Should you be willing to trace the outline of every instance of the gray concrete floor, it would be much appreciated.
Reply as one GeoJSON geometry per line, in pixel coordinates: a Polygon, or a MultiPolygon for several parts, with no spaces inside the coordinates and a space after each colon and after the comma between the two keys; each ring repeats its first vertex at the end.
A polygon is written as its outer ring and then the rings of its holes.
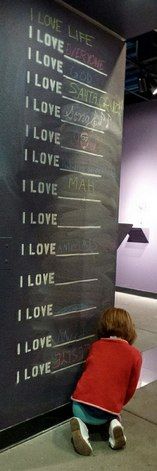
{"type": "Polygon", "coordinates": [[[114,471],[122,469],[124,471],[156,471],[157,467],[157,381],[153,381],[157,378],[156,362],[157,356],[157,300],[152,300],[147,302],[146,298],[133,297],[121,293],[117,293],[115,303],[116,305],[125,307],[134,316],[134,320],[139,334],[136,343],[137,347],[143,352],[144,360],[143,376],[141,378],[141,384],[134,397],[125,408],[122,415],[123,422],[127,439],[127,445],[124,450],[114,451],[109,448],[108,443],[101,440],[99,434],[95,435],[91,443],[93,447],[93,454],[89,457],[84,457],[75,453],[71,444],[69,423],[67,422],[49,430],[21,444],[0,453],[0,470],[5,471],[81,471],[88,469],[88,471],[114,471]]]}

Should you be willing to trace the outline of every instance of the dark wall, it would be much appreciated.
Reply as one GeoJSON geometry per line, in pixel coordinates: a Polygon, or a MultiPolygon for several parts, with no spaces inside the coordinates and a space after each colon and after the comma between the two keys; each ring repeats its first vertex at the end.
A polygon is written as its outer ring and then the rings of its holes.
{"type": "Polygon", "coordinates": [[[69,4],[95,19],[105,26],[109,28],[113,31],[117,33],[126,39],[137,36],[150,31],[156,28],[157,24],[157,4],[156,0],[126,0],[128,1],[121,0],[115,1],[117,0],[92,0],[92,3],[88,0],[78,0],[64,0],[69,4]]]}
{"type": "Polygon", "coordinates": [[[1,430],[66,404],[79,374],[89,346],[93,339],[98,317],[102,309],[112,304],[114,295],[116,238],[119,182],[119,165],[121,150],[125,50],[119,40],[97,28],[87,21],[52,2],[42,2],[6,1],[1,11],[1,134],[0,145],[1,149],[0,240],[0,267],[1,325],[0,330],[1,360],[0,385],[1,430]]]}
{"type": "Polygon", "coordinates": [[[124,123],[123,149],[121,171],[120,199],[119,212],[119,221],[125,223],[131,223],[136,227],[141,227],[148,238],[149,243],[131,242],[127,242],[128,236],[123,242],[118,249],[116,282],[117,286],[146,292],[157,293],[156,281],[157,277],[157,261],[156,240],[157,228],[156,211],[157,189],[157,158],[156,154],[157,146],[156,121],[157,111],[157,101],[152,101],[131,105],[126,108],[124,123]]]}

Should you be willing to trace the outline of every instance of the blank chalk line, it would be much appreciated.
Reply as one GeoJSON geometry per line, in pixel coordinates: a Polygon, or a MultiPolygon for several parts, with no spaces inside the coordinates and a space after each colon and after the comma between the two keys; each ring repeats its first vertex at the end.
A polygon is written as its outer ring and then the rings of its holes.
{"type": "Polygon", "coordinates": [[[74,152],[77,152],[87,154],[91,156],[101,157],[102,159],[103,155],[101,154],[97,154],[83,150],[69,147],[65,146],[61,146],[61,148],[66,150],[70,150],[74,152]]]}
{"type": "Polygon", "coordinates": [[[63,199],[67,200],[80,201],[85,202],[83,201],[88,202],[101,203],[101,200],[95,199],[81,198],[73,197],[69,197],[59,196],[58,194],[58,199],[63,199]]]}
{"type": "Polygon", "coordinates": [[[66,228],[71,229],[84,229],[82,230],[91,229],[101,229],[101,226],[90,226],[92,225],[87,226],[71,225],[59,225],[56,227],[63,229],[61,228],[66,229],[64,228],[68,229],[66,228]]]}
{"type": "Polygon", "coordinates": [[[105,76],[107,76],[107,74],[99,70],[94,68],[91,66],[87,65],[87,64],[80,61],[65,54],[64,53],[64,58],[68,59],[69,60],[77,63],[90,69],[96,72],[105,76]]]}
{"type": "Polygon", "coordinates": [[[55,283],[55,286],[61,286],[81,283],[93,282],[98,281],[98,278],[94,278],[90,279],[78,280],[65,282],[55,283]]]}
{"type": "Polygon", "coordinates": [[[73,122],[66,120],[61,119],[61,122],[76,126],[78,126],[92,131],[102,133],[100,134],[104,134],[104,131],[97,129],[88,127],[88,126],[83,125],[73,122]]]}
{"type": "Polygon", "coordinates": [[[93,90],[99,91],[100,92],[106,94],[107,92],[92,86],[93,85],[90,85],[75,79],[69,76],[65,75],[62,76],[69,80],[73,80],[72,81],[80,84],[87,87],[92,89],[93,90]]]}
{"type": "Polygon", "coordinates": [[[85,176],[89,176],[97,178],[102,178],[102,175],[98,174],[92,174],[88,173],[75,170],[69,169],[60,168],[60,172],[61,171],[67,172],[80,174],[85,176]]]}
{"type": "Polygon", "coordinates": [[[92,306],[88,308],[86,308],[75,310],[67,311],[62,313],[54,314],[53,318],[54,317],[57,317],[64,316],[72,314],[84,312],[92,310],[97,309],[97,306],[92,306]]]}
{"type": "Polygon", "coordinates": [[[74,364],[70,365],[69,366],[58,369],[52,372],[52,374],[55,374],[67,369],[72,368],[81,364],[85,363],[85,360],[78,362],[74,364]]]}
{"type": "Polygon", "coordinates": [[[86,340],[90,338],[96,337],[95,336],[95,334],[93,334],[82,338],[71,340],[60,344],[54,345],[53,344],[53,349],[67,345],[75,343],[86,340]]]}
{"type": "Polygon", "coordinates": [[[67,253],[61,254],[56,254],[56,257],[65,257],[84,256],[99,255],[99,252],[88,252],[86,253],[73,253],[65,254],[67,253]]]}

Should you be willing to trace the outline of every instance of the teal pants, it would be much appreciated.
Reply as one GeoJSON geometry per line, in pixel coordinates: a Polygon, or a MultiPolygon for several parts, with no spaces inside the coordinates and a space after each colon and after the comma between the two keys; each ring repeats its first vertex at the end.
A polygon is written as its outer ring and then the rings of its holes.
{"type": "Polygon", "coordinates": [[[74,416],[81,419],[84,423],[95,425],[100,425],[117,418],[117,416],[91,406],[85,405],[76,401],[73,401],[72,407],[74,416]]]}

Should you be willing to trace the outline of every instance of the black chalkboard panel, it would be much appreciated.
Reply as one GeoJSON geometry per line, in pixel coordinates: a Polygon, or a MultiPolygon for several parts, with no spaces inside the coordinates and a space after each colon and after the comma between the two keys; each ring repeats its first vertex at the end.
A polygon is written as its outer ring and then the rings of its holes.
{"type": "Polygon", "coordinates": [[[0,296],[1,302],[0,325],[0,349],[1,359],[0,382],[0,426],[2,430],[68,403],[76,380],[80,373],[88,349],[94,338],[97,321],[102,309],[114,303],[115,258],[117,241],[117,217],[122,126],[124,67],[125,52],[121,41],[58,3],[45,1],[7,1],[1,3],[1,102],[0,135],[1,158],[0,173],[0,296]]]}

